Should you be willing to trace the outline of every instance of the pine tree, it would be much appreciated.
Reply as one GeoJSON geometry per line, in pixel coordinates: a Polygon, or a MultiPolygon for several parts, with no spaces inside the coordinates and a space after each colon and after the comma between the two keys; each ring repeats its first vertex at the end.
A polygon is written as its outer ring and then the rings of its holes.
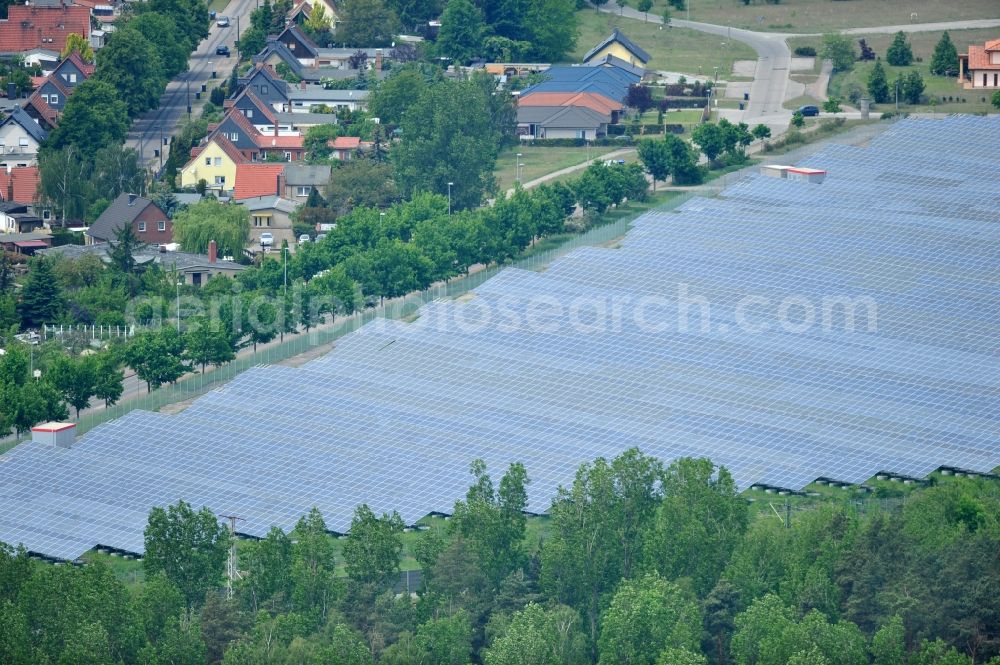
{"type": "Polygon", "coordinates": [[[912,49],[906,39],[906,34],[902,31],[898,31],[895,36],[892,43],[888,49],[886,55],[888,64],[895,66],[909,66],[913,59],[912,49]]]}
{"type": "Polygon", "coordinates": [[[925,88],[925,84],[919,72],[913,69],[903,80],[901,90],[901,94],[909,104],[919,104],[923,92],[925,88]]]}
{"type": "Polygon", "coordinates": [[[958,72],[958,57],[956,49],[950,38],[948,32],[944,32],[936,46],[931,61],[930,70],[932,74],[944,76],[955,76],[958,72]]]}
{"type": "Polygon", "coordinates": [[[883,103],[889,100],[889,88],[885,70],[880,60],[877,60],[875,65],[869,74],[867,84],[867,89],[869,94],[875,103],[883,103]]]}
{"type": "Polygon", "coordinates": [[[21,292],[21,300],[18,310],[24,328],[35,328],[46,323],[51,323],[58,319],[64,308],[64,299],[62,291],[53,273],[51,265],[46,259],[40,257],[33,261],[23,288],[21,292]]]}

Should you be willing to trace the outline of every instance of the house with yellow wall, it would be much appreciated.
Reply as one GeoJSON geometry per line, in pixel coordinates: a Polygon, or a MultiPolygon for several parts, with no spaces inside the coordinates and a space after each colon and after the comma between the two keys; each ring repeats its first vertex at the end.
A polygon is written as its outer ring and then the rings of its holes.
{"type": "Polygon", "coordinates": [[[196,187],[200,180],[205,180],[207,190],[227,194],[235,188],[237,165],[249,161],[230,140],[221,134],[215,134],[208,143],[192,150],[193,157],[181,170],[181,187],[196,187]]]}
{"type": "Polygon", "coordinates": [[[586,65],[610,56],[623,60],[631,65],[644,68],[651,58],[649,54],[626,36],[616,27],[612,34],[588,52],[582,60],[586,65]]]}

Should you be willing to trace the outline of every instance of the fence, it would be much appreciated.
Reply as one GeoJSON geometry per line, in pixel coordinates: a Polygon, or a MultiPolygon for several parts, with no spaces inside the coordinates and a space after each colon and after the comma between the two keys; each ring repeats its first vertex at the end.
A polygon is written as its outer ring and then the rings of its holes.
{"type": "Polygon", "coordinates": [[[42,334],[44,340],[68,336],[88,337],[92,340],[127,339],[137,334],[135,326],[87,325],[43,325],[42,334]]]}
{"type": "MultiPolygon", "coordinates": [[[[96,408],[83,413],[77,423],[77,434],[82,434],[99,425],[124,415],[135,409],[170,412],[170,405],[182,406],[194,398],[227,382],[240,373],[254,367],[273,364],[313,351],[318,355],[328,350],[327,346],[343,336],[378,318],[404,319],[412,315],[423,305],[440,298],[453,298],[473,289],[509,266],[532,270],[540,270],[559,257],[579,247],[604,244],[623,235],[636,215],[628,214],[568,239],[553,249],[535,253],[506,265],[494,266],[473,273],[385,303],[347,317],[341,317],[305,332],[285,336],[284,340],[262,345],[254,352],[243,351],[234,361],[219,367],[188,375],[174,384],[144,393],[145,388],[134,376],[126,377],[126,395],[137,390],[138,394],[108,408],[96,408]]],[[[692,195],[687,193],[666,201],[659,209],[673,209],[692,195]]]]}

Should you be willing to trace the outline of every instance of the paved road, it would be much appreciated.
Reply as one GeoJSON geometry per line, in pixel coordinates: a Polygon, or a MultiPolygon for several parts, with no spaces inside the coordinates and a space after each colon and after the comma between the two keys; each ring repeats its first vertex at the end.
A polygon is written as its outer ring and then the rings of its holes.
{"type": "MultiPolygon", "coordinates": [[[[186,112],[189,97],[195,114],[202,102],[195,103],[195,93],[200,91],[202,84],[210,81],[213,68],[222,79],[228,76],[236,62],[235,41],[237,37],[237,16],[240,16],[240,31],[244,33],[249,24],[249,13],[257,0],[232,0],[221,14],[230,17],[231,27],[219,28],[213,23],[208,37],[201,42],[189,60],[189,70],[182,73],[169,82],[161,99],[159,107],[148,112],[134,122],[126,140],[126,146],[139,150],[144,164],[154,169],[159,169],[162,160],[165,164],[169,148],[159,157],[154,156],[155,149],[162,143],[162,139],[175,133],[186,112]],[[216,55],[215,49],[222,44],[229,46],[233,55],[227,58],[216,55]]],[[[202,101],[207,98],[207,94],[202,96],[202,101]]]]}

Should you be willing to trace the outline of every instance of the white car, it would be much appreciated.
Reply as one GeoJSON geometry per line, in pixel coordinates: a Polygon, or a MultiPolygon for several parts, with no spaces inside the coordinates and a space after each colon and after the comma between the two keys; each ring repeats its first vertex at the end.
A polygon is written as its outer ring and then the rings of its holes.
{"type": "Polygon", "coordinates": [[[262,247],[266,247],[273,246],[274,242],[273,234],[270,232],[263,232],[260,236],[260,243],[262,247]]]}
{"type": "Polygon", "coordinates": [[[307,234],[303,234],[299,236],[298,240],[298,244],[301,245],[305,244],[311,241],[311,237],[307,234]]]}
{"type": "Polygon", "coordinates": [[[230,26],[230,21],[228,17],[224,16],[219,16],[216,21],[216,25],[221,28],[228,27],[230,26]]]}

